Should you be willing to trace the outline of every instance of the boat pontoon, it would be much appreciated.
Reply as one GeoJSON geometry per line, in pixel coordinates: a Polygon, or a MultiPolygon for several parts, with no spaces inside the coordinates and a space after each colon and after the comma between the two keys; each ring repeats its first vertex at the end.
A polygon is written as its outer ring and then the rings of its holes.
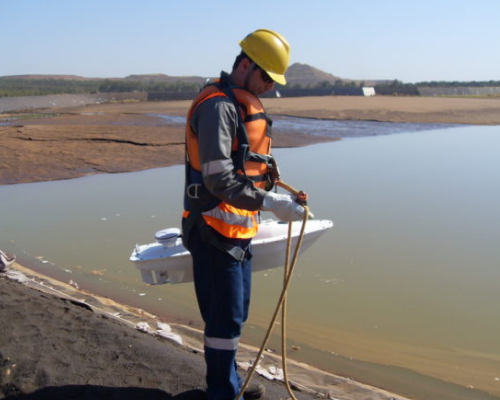
{"type": "MultiPolygon", "coordinates": [[[[156,242],[154,243],[136,246],[130,258],[140,272],[143,281],[149,284],[180,283],[193,281],[191,256],[182,243],[180,228],[169,228],[155,233],[156,242]]],[[[253,272],[283,266],[285,262],[286,245],[288,234],[288,223],[272,220],[265,220],[259,224],[258,234],[252,239],[253,267],[253,272]]],[[[300,254],[311,246],[325,231],[333,227],[333,222],[328,220],[308,220],[306,226],[300,254]]],[[[295,247],[302,225],[302,221],[292,223],[292,243],[295,247]]]]}

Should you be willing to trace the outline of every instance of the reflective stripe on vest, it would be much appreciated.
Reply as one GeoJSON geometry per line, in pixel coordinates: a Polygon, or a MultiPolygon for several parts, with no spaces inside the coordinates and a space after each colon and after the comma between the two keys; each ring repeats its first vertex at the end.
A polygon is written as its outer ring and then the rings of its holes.
{"type": "MultiPolygon", "coordinates": [[[[202,213],[203,218],[208,225],[223,235],[229,238],[248,239],[254,237],[257,233],[258,227],[257,218],[256,218],[258,211],[250,211],[237,208],[223,202],[222,202],[212,209],[202,213]]],[[[189,215],[189,211],[184,211],[183,216],[186,219],[189,215]]]]}
{"type": "Polygon", "coordinates": [[[201,213],[206,223],[220,233],[229,238],[248,239],[254,237],[257,233],[258,227],[257,218],[256,220],[257,211],[250,211],[236,208],[226,203],[222,202],[220,204],[211,210],[201,213]]]}

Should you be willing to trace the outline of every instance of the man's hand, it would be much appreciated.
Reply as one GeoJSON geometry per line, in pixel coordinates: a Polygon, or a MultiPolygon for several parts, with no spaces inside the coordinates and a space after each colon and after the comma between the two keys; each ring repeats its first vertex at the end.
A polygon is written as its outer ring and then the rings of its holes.
{"type": "MultiPolygon", "coordinates": [[[[261,210],[273,212],[279,219],[286,222],[297,221],[303,219],[305,210],[303,206],[299,205],[295,196],[288,194],[279,194],[271,192],[268,192],[264,198],[261,210]]],[[[305,196],[306,200],[308,196],[304,194],[305,196]]],[[[308,215],[312,217],[311,213],[308,215]]]]}
{"type": "Polygon", "coordinates": [[[308,194],[302,191],[302,190],[298,193],[296,202],[303,206],[306,205],[307,205],[308,198],[308,194]]]}

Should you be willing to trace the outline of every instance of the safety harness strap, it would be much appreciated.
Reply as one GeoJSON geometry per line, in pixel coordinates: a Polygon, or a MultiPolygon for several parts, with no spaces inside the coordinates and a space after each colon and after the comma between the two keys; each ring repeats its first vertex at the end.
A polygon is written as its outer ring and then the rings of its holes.
{"type": "Polygon", "coordinates": [[[266,113],[260,112],[262,113],[249,114],[245,116],[244,122],[249,122],[261,119],[267,120],[266,121],[271,127],[272,123],[272,119],[268,117],[266,113]]]}
{"type": "Polygon", "coordinates": [[[191,251],[189,247],[189,236],[192,228],[196,225],[203,240],[221,251],[226,253],[239,262],[242,262],[245,258],[246,254],[246,250],[236,245],[224,241],[217,236],[215,234],[203,218],[201,214],[201,211],[198,207],[194,210],[190,210],[189,216],[182,219],[182,228],[183,232],[182,239],[185,248],[191,251]]]}
{"type": "Polygon", "coordinates": [[[235,167],[243,172],[243,176],[247,177],[245,169],[245,163],[247,159],[249,152],[249,141],[248,136],[239,108],[239,104],[230,86],[226,83],[225,85],[219,85],[219,87],[227,97],[231,100],[235,107],[238,120],[236,134],[238,141],[238,149],[236,159],[235,158],[236,163],[235,167]]]}

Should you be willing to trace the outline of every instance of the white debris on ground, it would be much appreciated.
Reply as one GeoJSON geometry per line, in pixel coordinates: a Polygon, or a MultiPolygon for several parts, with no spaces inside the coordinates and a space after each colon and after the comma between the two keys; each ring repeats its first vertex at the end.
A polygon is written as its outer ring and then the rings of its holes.
{"type": "Polygon", "coordinates": [[[153,329],[147,322],[140,322],[136,324],[136,329],[142,332],[150,334],[159,336],[164,338],[175,342],[181,345],[183,344],[182,337],[178,334],[172,332],[171,328],[168,324],[157,321],[157,329],[153,329]]]}
{"type": "Polygon", "coordinates": [[[262,367],[258,366],[255,371],[260,375],[270,380],[275,380],[282,381],[284,380],[284,376],[283,369],[275,366],[262,367]]]}
{"type": "Polygon", "coordinates": [[[151,334],[154,332],[147,322],[140,322],[136,324],[136,329],[142,332],[151,334]]]}
{"type": "Polygon", "coordinates": [[[22,273],[18,271],[8,269],[6,270],[2,270],[1,273],[8,278],[12,280],[16,281],[20,283],[27,283],[30,279],[28,278],[22,273]]]}
{"type": "Polygon", "coordinates": [[[17,256],[6,253],[1,250],[0,251],[0,271],[3,271],[7,269],[7,267],[8,267],[15,262],[17,256]]]}
{"type": "Polygon", "coordinates": [[[76,282],[71,279],[68,283],[68,284],[78,290],[79,289],[79,285],[76,282]]]}
{"type": "MultiPolygon", "coordinates": [[[[260,361],[255,370],[256,373],[268,379],[268,380],[272,380],[283,381],[284,377],[283,369],[278,367],[274,365],[263,365],[260,361]]],[[[251,369],[254,363],[254,360],[248,361],[238,362],[238,366],[244,370],[247,371],[251,369]]],[[[263,358],[260,359],[263,361],[263,358]]]]}

